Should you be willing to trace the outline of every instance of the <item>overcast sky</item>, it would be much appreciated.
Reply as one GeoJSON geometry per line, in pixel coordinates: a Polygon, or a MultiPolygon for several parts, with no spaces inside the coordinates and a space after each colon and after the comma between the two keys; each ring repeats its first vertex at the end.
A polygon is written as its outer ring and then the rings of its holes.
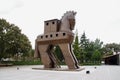
{"type": "MultiPolygon", "coordinates": [[[[116,43],[120,43],[120,0],[0,0],[0,18],[3,18],[7,20],[7,21],[16,25],[21,29],[22,29],[22,34],[23,32],[26,36],[27,35],[31,42],[34,49],[34,46],[35,40],[38,35],[43,33],[44,29],[44,21],[57,18],[57,19],[61,19],[61,17],[66,11],[73,10],[77,12],[76,18],[76,22],[75,29],[78,29],[79,37],[85,31],[87,38],[91,39],[89,40],[94,40],[97,38],[98,38],[105,43],[111,43],[115,42],[116,43]]],[[[75,30],[74,31],[75,33],[75,30]]]]}

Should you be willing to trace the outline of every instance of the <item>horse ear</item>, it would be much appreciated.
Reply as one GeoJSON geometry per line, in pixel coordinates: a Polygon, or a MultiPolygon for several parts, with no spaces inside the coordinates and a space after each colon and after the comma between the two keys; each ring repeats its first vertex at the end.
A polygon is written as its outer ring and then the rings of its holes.
{"type": "Polygon", "coordinates": [[[78,13],[76,12],[72,13],[75,15],[78,13]]]}

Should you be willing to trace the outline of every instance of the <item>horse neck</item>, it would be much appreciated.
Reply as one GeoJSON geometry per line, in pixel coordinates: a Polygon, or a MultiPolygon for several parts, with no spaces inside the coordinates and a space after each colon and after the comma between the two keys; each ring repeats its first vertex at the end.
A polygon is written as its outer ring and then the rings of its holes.
{"type": "Polygon", "coordinates": [[[61,21],[61,24],[60,31],[71,32],[70,27],[70,26],[69,22],[67,18],[63,18],[61,21]]]}

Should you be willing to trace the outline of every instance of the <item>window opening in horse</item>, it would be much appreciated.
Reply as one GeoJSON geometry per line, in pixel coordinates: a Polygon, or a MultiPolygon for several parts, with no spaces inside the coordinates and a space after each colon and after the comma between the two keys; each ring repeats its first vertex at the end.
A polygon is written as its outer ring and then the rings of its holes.
{"type": "Polygon", "coordinates": [[[56,34],[56,37],[58,37],[58,34],[56,34]]]}
{"type": "Polygon", "coordinates": [[[63,36],[67,35],[65,34],[67,33],[63,33],[63,36]]]}
{"type": "Polygon", "coordinates": [[[44,36],[41,36],[41,40],[43,37],[44,36]]]}
{"type": "Polygon", "coordinates": [[[48,38],[48,35],[46,35],[46,38],[48,38]]]}
{"type": "Polygon", "coordinates": [[[55,22],[52,22],[52,24],[55,24],[55,22]]]}
{"type": "Polygon", "coordinates": [[[46,25],[49,25],[49,23],[46,23],[46,25]]]}
{"type": "Polygon", "coordinates": [[[51,33],[50,37],[54,36],[52,35],[51,33]]]}

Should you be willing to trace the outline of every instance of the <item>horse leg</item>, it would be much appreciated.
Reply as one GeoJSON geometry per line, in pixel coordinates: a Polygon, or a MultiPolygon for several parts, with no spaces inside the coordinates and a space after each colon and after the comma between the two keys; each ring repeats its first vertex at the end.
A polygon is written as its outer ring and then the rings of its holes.
{"type": "Polygon", "coordinates": [[[35,41],[35,50],[34,57],[37,58],[39,57],[40,59],[40,54],[38,48],[37,41],[35,41]]]}
{"type": "Polygon", "coordinates": [[[75,61],[71,53],[69,43],[65,43],[63,44],[59,44],[59,46],[62,52],[65,59],[66,64],[68,65],[69,69],[77,69],[76,64],[75,66],[75,61]]]}
{"type": "Polygon", "coordinates": [[[57,62],[55,57],[53,53],[53,50],[54,46],[53,45],[49,45],[48,52],[48,54],[52,62],[51,66],[52,64],[52,68],[56,68],[57,66],[57,62]]]}
{"type": "Polygon", "coordinates": [[[49,45],[39,45],[38,48],[40,52],[41,58],[41,60],[44,66],[44,68],[52,68],[52,62],[49,56],[48,49],[49,45]]]}
{"type": "Polygon", "coordinates": [[[76,58],[76,57],[72,49],[71,43],[70,45],[69,43],[71,53],[75,62],[75,66],[78,68],[79,68],[78,61],[76,58]]]}

